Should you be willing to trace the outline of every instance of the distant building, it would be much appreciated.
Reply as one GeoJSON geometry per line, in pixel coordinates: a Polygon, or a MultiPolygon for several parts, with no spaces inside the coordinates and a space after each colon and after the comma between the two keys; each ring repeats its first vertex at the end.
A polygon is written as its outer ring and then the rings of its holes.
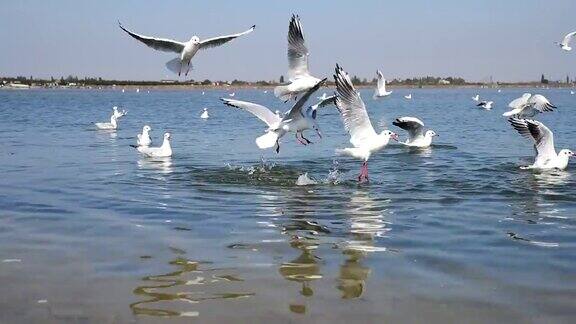
{"type": "Polygon", "coordinates": [[[449,85],[450,83],[450,81],[444,79],[440,79],[438,82],[438,84],[443,85],[449,85]]]}
{"type": "Polygon", "coordinates": [[[173,84],[171,83],[175,83],[179,82],[177,80],[165,79],[160,81],[162,82],[160,83],[173,84]]]}

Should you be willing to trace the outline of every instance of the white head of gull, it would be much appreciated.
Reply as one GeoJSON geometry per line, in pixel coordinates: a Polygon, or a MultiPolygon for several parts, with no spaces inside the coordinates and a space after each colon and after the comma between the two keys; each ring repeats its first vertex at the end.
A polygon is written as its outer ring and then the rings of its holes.
{"type": "Polygon", "coordinates": [[[147,125],[145,125],[144,127],[143,125],[142,133],[137,135],[137,146],[150,146],[152,142],[149,132],[151,131],[151,127],[147,125]]]}

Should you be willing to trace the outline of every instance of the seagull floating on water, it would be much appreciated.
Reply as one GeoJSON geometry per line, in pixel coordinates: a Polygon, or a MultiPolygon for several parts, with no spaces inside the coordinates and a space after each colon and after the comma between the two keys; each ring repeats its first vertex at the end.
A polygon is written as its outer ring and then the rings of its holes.
{"type": "Polygon", "coordinates": [[[295,132],[297,140],[304,145],[313,143],[304,136],[302,131],[313,128],[321,138],[321,133],[316,120],[317,115],[316,110],[311,107],[304,109],[304,105],[311,95],[323,85],[326,79],[319,81],[316,85],[307,91],[282,118],[277,110],[275,114],[268,108],[258,104],[231,99],[221,98],[224,104],[250,112],[259,119],[266,123],[268,127],[265,134],[256,139],[256,143],[260,149],[265,149],[275,147],[277,154],[280,150],[279,139],[289,132],[295,132]]]}
{"type": "Polygon", "coordinates": [[[573,95],[575,94],[575,91],[570,91],[570,94],[573,95]]]}
{"type": "Polygon", "coordinates": [[[477,104],[477,106],[483,108],[487,110],[490,110],[492,107],[493,101],[481,101],[481,102],[477,104]]]}
{"type": "Polygon", "coordinates": [[[235,96],[235,92],[231,93],[229,93],[230,98],[231,97],[234,97],[235,96]]]}
{"type": "Polygon", "coordinates": [[[513,117],[508,120],[514,128],[523,136],[534,140],[534,147],[536,151],[536,155],[534,163],[529,166],[524,166],[520,169],[538,169],[542,170],[551,169],[558,169],[562,170],[566,168],[570,157],[576,156],[571,150],[563,149],[557,154],[554,145],[553,134],[551,130],[542,123],[536,120],[515,118],[513,117]]]}
{"type": "Polygon", "coordinates": [[[151,127],[147,125],[145,125],[142,130],[142,133],[137,135],[137,146],[150,146],[152,142],[149,132],[151,131],[151,127]]]}
{"type": "Polygon", "coordinates": [[[377,78],[378,76],[377,85],[373,98],[376,99],[388,96],[393,92],[391,91],[386,91],[386,80],[380,70],[377,70],[377,78]]]}
{"type": "Polygon", "coordinates": [[[320,82],[321,80],[309,74],[308,59],[309,53],[305,43],[299,16],[293,14],[289,25],[288,38],[288,48],[287,55],[289,64],[288,75],[289,83],[285,85],[281,85],[274,88],[274,95],[283,101],[287,101],[293,98],[297,100],[297,96],[308,91],[320,82]]]}
{"type": "Polygon", "coordinates": [[[569,45],[569,44],[574,36],[576,35],[576,31],[575,31],[565,35],[562,41],[563,42],[555,42],[555,44],[565,51],[571,51],[572,49],[569,45]]]}
{"type": "Polygon", "coordinates": [[[352,148],[336,149],[337,154],[350,156],[359,159],[363,160],[360,174],[358,177],[359,182],[368,181],[368,160],[372,154],[384,148],[389,142],[390,138],[398,141],[398,135],[391,131],[385,130],[377,134],[372,125],[364,103],[359,94],[355,89],[349,76],[341,67],[337,65],[335,71],[334,77],[336,84],[336,105],[341,115],[344,125],[350,136],[350,142],[353,146],[352,148]]]}
{"type": "Polygon", "coordinates": [[[209,48],[220,46],[236,38],[251,33],[255,28],[255,24],[249,29],[240,33],[210,38],[201,41],[198,36],[192,36],[190,40],[186,42],[181,42],[169,39],[151,37],[138,34],[126,29],[119,21],[118,23],[120,28],[134,38],[148,46],[156,50],[167,52],[173,52],[178,54],[180,56],[166,63],[166,67],[171,71],[178,74],[180,76],[183,71],[183,68],[186,68],[185,75],[187,75],[192,67],[191,62],[198,50],[203,50],[209,48]]]}
{"type": "Polygon", "coordinates": [[[424,133],[424,123],[419,119],[415,117],[401,117],[396,119],[392,124],[403,129],[407,131],[409,136],[405,142],[399,142],[405,145],[411,147],[426,148],[430,146],[432,142],[433,137],[438,136],[433,130],[428,130],[424,133]]]}
{"type": "Polygon", "coordinates": [[[477,93],[473,98],[472,96],[472,100],[478,102],[480,99],[479,95],[477,93]]]}
{"type": "Polygon", "coordinates": [[[118,127],[118,121],[119,119],[127,114],[127,113],[124,109],[121,113],[115,105],[113,108],[113,112],[110,118],[110,122],[105,122],[95,123],[95,125],[98,129],[103,130],[116,130],[118,127]]]}
{"type": "Polygon", "coordinates": [[[203,112],[200,117],[200,118],[204,119],[208,119],[209,117],[208,110],[209,109],[205,108],[204,107],[203,112]]]}
{"type": "Polygon", "coordinates": [[[539,113],[547,112],[551,112],[557,107],[551,104],[548,99],[543,96],[538,94],[532,95],[529,93],[524,93],[521,97],[514,100],[507,105],[513,110],[504,113],[503,116],[510,117],[508,116],[528,117],[532,117],[539,113]]]}
{"type": "Polygon", "coordinates": [[[404,98],[409,100],[412,99],[412,94],[407,94],[409,95],[405,95],[404,98]]]}
{"type": "Polygon", "coordinates": [[[138,146],[136,147],[139,152],[148,157],[171,157],[173,152],[170,144],[171,138],[171,134],[167,132],[164,135],[164,139],[162,144],[160,147],[138,146]]]}

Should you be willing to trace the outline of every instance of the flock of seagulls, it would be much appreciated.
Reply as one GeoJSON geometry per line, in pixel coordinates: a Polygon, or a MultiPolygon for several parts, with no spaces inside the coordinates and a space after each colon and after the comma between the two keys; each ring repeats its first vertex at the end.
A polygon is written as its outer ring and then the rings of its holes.
{"type": "MultiPolygon", "coordinates": [[[[395,119],[392,124],[407,132],[407,139],[400,143],[398,134],[386,128],[379,132],[374,129],[365,103],[351,81],[350,76],[340,65],[336,65],[333,76],[336,87],[334,95],[323,93],[315,104],[307,106],[307,103],[316,91],[325,84],[326,80],[314,76],[310,73],[308,61],[309,51],[305,41],[302,24],[298,15],[292,15],[289,24],[287,40],[288,82],[274,88],[274,96],[285,103],[294,100],[292,107],[284,113],[278,109],[274,110],[257,103],[233,99],[236,93],[231,93],[221,100],[226,106],[245,111],[262,121],[266,126],[265,132],[254,140],[259,149],[274,149],[278,154],[280,150],[280,140],[289,133],[294,133],[298,144],[307,145],[314,143],[304,135],[306,130],[314,130],[320,139],[322,135],[318,122],[318,108],[335,106],[339,113],[349,137],[350,146],[336,149],[336,154],[350,157],[362,161],[358,182],[368,182],[368,161],[373,154],[383,149],[393,140],[408,148],[429,148],[434,138],[438,136],[434,130],[426,129],[423,120],[412,116],[406,116],[395,119]]],[[[503,114],[520,134],[533,140],[536,151],[534,164],[521,168],[532,169],[563,169],[567,167],[569,158],[575,155],[571,150],[563,149],[557,154],[554,147],[552,131],[542,123],[532,118],[539,113],[553,111],[556,107],[543,95],[526,93],[508,104],[511,110],[503,114]]],[[[179,55],[165,65],[174,73],[187,75],[192,68],[191,60],[199,50],[220,46],[254,31],[255,25],[243,32],[200,40],[199,36],[193,36],[188,42],[181,42],[169,39],[144,36],[131,31],[118,22],[120,28],[133,38],[156,50],[175,53],[179,55]]],[[[134,146],[140,153],[148,157],[168,157],[172,156],[171,136],[168,132],[164,134],[162,145],[152,148],[151,127],[145,124],[134,146]]],[[[96,128],[104,130],[117,130],[118,120],[127,114],[115,107],[109,123],[96,123],[96,128]]],[[[372,99],[377,100],[391,95],[392,91],[386,91],[386,79],[379,69],[377,75],[378,82],[372,99]]],[[[478,106],[487,110],[492,109],[493,101],[483,100],[477,95],[471,98],[478,106]]],[[[576,32],[566,34],[562,42],[556,44],[566,51],[572,50],[569,44],[576,32]]],[[[200,118],[209,119],[208,108],[204,108],[200,118]]],[[[412,99],[412,93],[403,97],[408,100],[412,99]]]]}

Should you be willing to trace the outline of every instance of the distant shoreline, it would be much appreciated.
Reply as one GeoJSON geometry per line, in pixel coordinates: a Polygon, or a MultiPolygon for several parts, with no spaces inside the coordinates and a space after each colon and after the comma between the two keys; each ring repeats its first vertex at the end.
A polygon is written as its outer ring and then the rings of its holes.
{"type": "MultiPolygon", "coordinates": [[[[178,84],[166,84],[164,85],[133,85],[111,86],[60,86],[56,87],[34,86],[34,85],[27,88],[17,87],[11,87],[7,85],[0,87],[0,90],[12,91],[41,90],[115,90],[120,91],[123,89],[133,91],[137,89],[144,90],[197,90],[201,91],[212,90],[229,90],[244,89],[267,90],[272,91],[277,85],[200,85],[178,84]]],[[[547,86],[539,84],[520,83],[522,84],[504,84],[496,86],[476,85],[425,85],[421,86],[401,85],[388,85],[388,89],[503,89],[526,88],[563,89],[574,89],[575,85],[561,84],[555,84],[547,86]]],[[[357,85],[356,88],[362,89],[373,88],[373,85],[357,85]]],[[[329,85],[322,88],[334,88],[329,85]]]]}

